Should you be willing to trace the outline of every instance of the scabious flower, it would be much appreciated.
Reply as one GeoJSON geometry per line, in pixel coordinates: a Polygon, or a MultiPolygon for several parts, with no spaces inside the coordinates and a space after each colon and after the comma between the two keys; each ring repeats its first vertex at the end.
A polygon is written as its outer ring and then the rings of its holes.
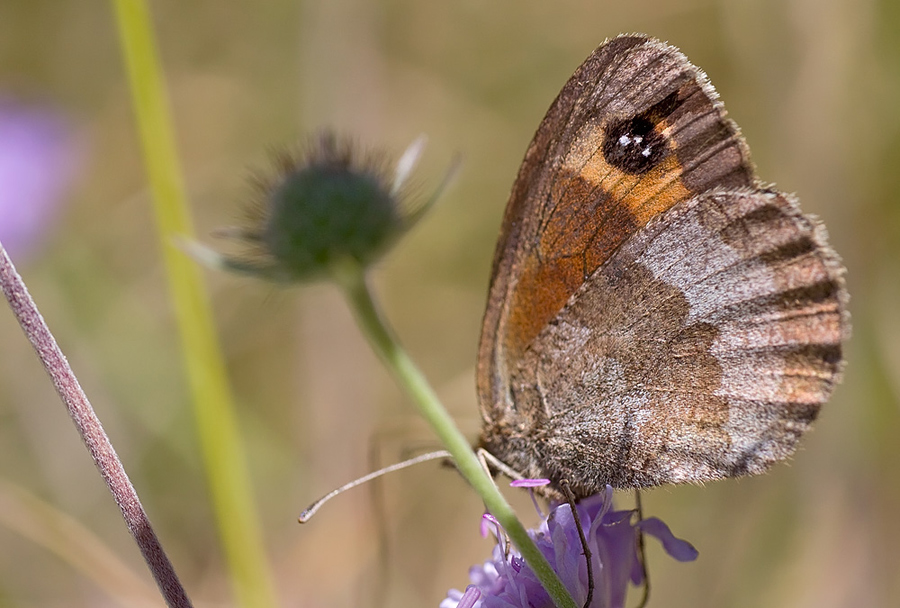
{"type": "Polygon", "coordinates": [[[271,175],[255,177],[257,196],[246,208],[247,225],[223,230],[219,234],[236,239],[245,249],[236,256],[221,255],[195,243],[184,244],[190,253],[207,264],[279,282],[299,282],[329,277],[337,265],[348,262],[364,269],[377,259],[422,216],[441,190],[424,203],[411,203],[407,180],[424,148],[424,138],[417,139],[407,150],[392,170],[384,154],[360,151],[351,140],[327,131],[310,140],[299,152],[281,152],[275,159],[276,171],[271,175]]]}
{"type": "MultiPolygon", "coordinates": [[[[594,590],[590,608],[624,608],[629,583],[641,586],[644,576],[638,552],[638,530],[659,539],[670,556],[680,561],[693,561],[698,553],[690,543],[676,538],[661,520],[654,517],[633,523],[633,511],[612,511],[612,489],[608,487],[606,492],[581,500],[576,506],[591,554],[594,590]]],[[[452,588],[439,608],[552,608],[553,603],[527,564],[515,550],[498,541],[491,560],[469,570],[471,584],[465,593],[452,588]]],[[[530,535],[580,607],[588,596],[587,564],[571,508],[568,504],[553,505],[550,513],[530,535]]]]}
{"type": "Polygon", "coordinates": [[[21,258],[35,251],[49,231],[75,175],[79,161],[79,151],[72,127],[61,114],[45,107],[27,106],[0,96],[0,241],[13,258],[21,258]]]}

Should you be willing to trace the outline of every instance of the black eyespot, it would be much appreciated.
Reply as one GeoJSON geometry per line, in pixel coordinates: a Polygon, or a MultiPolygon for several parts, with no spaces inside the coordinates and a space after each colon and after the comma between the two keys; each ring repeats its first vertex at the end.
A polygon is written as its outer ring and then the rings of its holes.
{"type": "Polygon", "coordinates": [[[639,115],[635,117],[613,122],[606,126],[602,150],[606,162],[612,166],[626,173],[639,175],[648,172],[660,163],[667,153],[667,138],[654,129],[654,123],[643,115],[639,115]]]}

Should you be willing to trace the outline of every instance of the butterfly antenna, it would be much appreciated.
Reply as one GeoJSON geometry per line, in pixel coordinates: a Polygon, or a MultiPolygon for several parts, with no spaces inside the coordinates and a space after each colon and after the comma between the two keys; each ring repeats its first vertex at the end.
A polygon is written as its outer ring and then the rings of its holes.
{"type": "Polygon", "coordinates": [[[432,460],[444,458],[452,458],[451,454],[446,449],[434,452],[428,453],[410,459],[381,469],[368,474],[339,487],[320,498],[307,507],[298,518],[299,523],[307,523],[326,502],[340,494],[346,491],[389,473],[407,468],[420,463],[432,460]]]}
{"type": "MultiPolygon", "coordinates": [[[[638,527],[636,540],[638,556],[643,577],[643,596],[637,608],[644,608],[648,605],[650,590],[650,585],[649,574],[647,566],[645,548],[645,538],[642,530],[638,527]]],[[[643,520],[643,515],[641,495],[640,489],[635,489],[635,495],[636,511],[639,522],[643,520]]]]}
{"type": "Polygon", "coordinates": [[[567,480],[562,480],[559,485],[563,490],[573,515],[586,562],[587,569],[588,589],[587,596],[584,604],[584,608],[589,608],[592,601],[594,589],[594,581],[592,567],[592,555],[588,545],[576,507],[574,495],[567,480]]]}

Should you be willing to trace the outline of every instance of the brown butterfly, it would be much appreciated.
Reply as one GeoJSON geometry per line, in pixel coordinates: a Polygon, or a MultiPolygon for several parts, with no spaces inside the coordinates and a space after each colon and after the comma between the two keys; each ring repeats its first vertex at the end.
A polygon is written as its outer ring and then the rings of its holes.
{"type": "Polygon", "coordinates": [[[496,252],[478,359],[478,388],[483,424],[480,446],[524,477],[551,479],[548,494],[560,496],[560,483],[567,480],[576,498],[598,493],[606,487],[633,488],[761,473],[790,454],[832,392],[842,369],[842,342],[850,332],[842,265],[819,222],[801,213],[796,199],[759,183],[745,143],[704,74],[672,46],[634,34],[609,40],[594,51],[567,82],[536,132],[510,195],[496,252]]]}

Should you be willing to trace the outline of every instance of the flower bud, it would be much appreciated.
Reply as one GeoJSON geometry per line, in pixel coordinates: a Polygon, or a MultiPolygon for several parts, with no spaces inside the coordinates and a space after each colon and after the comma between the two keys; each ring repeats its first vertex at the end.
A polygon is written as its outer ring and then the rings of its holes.
{"type": "Polygon", "coordinates": [[[203,261],[228,269],[282,282],[308,281],[333,275],[337,265],[351,263],[364,269],[375,261],[421,217],[443,188],[424,204],[408,204],[404,186],[424,147],[424,139],[420,138],[412,144],[391,172],[383,154],[359,152],[349,139],[325,131],[311,142],[300,154],[282,153],[276,159],[276,173],[269,177],[257,178],[258,197],[247,210],[249,226],[225,230],[221,234],[234,238],[245,246],[244,254],[237,256],[223,256],[195,244],[188,244],[189,251],[203,261]]]}

